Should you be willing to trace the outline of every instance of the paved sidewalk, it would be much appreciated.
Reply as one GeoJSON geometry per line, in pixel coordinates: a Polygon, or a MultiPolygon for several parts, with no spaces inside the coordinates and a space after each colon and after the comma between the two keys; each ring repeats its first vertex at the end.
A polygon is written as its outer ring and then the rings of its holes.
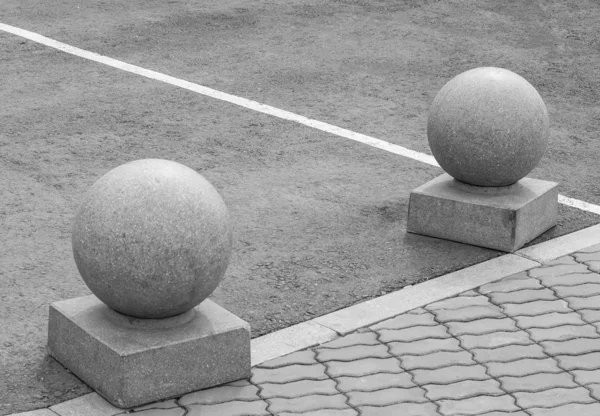
{"type": "MultiPolygon", "coordinates": [[[[139,416],[321,415],[326,416],[376,415],[421,416],[478,415],[493,416],[600,416],[600,244],[464,293],[408,312],[324,344],[254,366],[252,379],[185,395],[181,398],[138,408],[132,414],[139,416]]],[[[124,412],[105,403],[96,395],[89,395],[73,401],[67,406],[60,404],[51,408],[22,414],[27,416],[116,415],[124,412]]]]}

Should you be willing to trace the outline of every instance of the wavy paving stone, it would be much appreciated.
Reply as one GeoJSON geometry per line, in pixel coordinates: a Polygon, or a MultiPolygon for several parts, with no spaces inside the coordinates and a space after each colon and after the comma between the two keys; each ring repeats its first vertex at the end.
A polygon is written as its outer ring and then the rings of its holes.
{"type": "Polygon", "coordinates": [[[574,259],[571,255],[567,255],[553,260],[546,263],[547,266],[556,265],[566,264],[567,265],[573,265],[578,263],[574,259]]]}
{"type": "Polygon", "coordinates": [[[544,373],[532,374],[527,376],[517,377],[500,377],[499,379],[502,384],[503,389],[508,392],[536,392],[556,388],[577,388],[579,385],[575,383],[571,374],[564,372],[560,373],[544,373]]]}
{"type": "Polygon", "coordinates": [[[537,316],[515,316],[514,318],[518,326],[523,329],[536,328],[549,328],[566,325],[582,325],[586,324],[578,313],[574,312],[564,313],[559,313],[554,312],[545,314],[537,316]]]}
{"type": "Polygon", "coordinates": [[[433,401],[445,399],[458,400],[481,395],[498,396],[506,394],[500,387],[498,381],[491,379],[483,381],[468,380],[449,384],[432,384],[424,385],[423,387],[427,392],[426,397],[433,401]]]}
{"type": "Polygon", "coordinates": [[[268,410],[274,414],[279,414],[285,412],[301,412],[316,411],[322,409],[348,409],[349,407],[346,403],[347,399],[345,395],[339,394],[335,395],[316,395],[304,396],[296,398],[279,398],[267,399],[269,405],[268,410]]]}
{"type": "Polygon", "coordinates": [[[319,349],[330,348],[341,348],[358,345],[378,345],[377,334],[373,332],[369,331],[363,332],[356,332],[326,343],[319,346],[319,349]]]}
{"type": "Polygon", "coordinates": [[[594,399],[599,400],[600,398],[600,384],[590,384],[585,387],[590,390],[591,390],[591,395],[594,399]]]}
{"type": "Polygon", "coordinates": [[[451,322],[469,322],[475,320],[487,318],[501,318],[505,317],[502,312],[497,306],[490,304],[483,306],[472,306],[459,309],[444,309],[433,311],[437,321],[442,323],[451,322]]]}
{"type": "Polygon", "coordinates": [[[573,253],[573,257],[579,262],[594,261],[600,261],[600,250],[597,251],[585,252],[584,251],[575,253],[573,253]]]}
{"type": "Polygon", "coordinates": [[[580,338],[599,338],[600,336],[594,326],[590,325],[581,325],[577,326],[573,325],[565,325],[551,328],[531,328],[527,330],[533,340],[537,342],[546,341],[565,341],[580,338]]]}
{"type": "Polygon", "coordinates": [[[360,411],[361,416],[440,416],[435,405],[431,403],[421,403],[417,404],[413,403],[401,403],[382,407],[376,406],[365,406],[357,407],[360,411]]]}
{"type": "Polygon", "coordinates": [[[554,312],[559,313],[568,313],[572,311],[565,300],[559,299],[560,300],[544,301],[537,301],[517,304],[509,303],[502,304],[502,309],[505,314],[512,317],[519,316],[537,316],[554,312]]]}
{"type": "Polygon", "coordinates": [[[484,363],[495,362],[501,362],[505,363],[525,358],[535,359],[536,358],[546,358],[547,356],[539,345],[534,344],[532,345],[512,345],[490,349],[476,349],[470,350],[474,355],[476,361],[484,363]]]}
{"type": "Polygon", "coordinates": [[[574,370],[570,372],[573,374],[577,382],[584,385],[593,384],[600,384],[600,369],[596,370],[574,370]]]}
{"type": "MultiPolygon", "coordinates": [[[[596,416],[600,415],[600,403],[592,403],[590,404],[570,404],[553,408],[531,408],[526,411],[532,416],[596,416]]],[[[511,414],[506,416],[512,416],[511,414]]]]}
{"type": "Polygon", "coordinates": [[[561,367],[567,370],[593,370],[600,369],[600,352],[595,352],[576,356],[558,355],[554,357],[560,362],[561,367]]]}
{"type": "Polygon", "coordinates": [[[231,401],[228,402],[210,405],[201,405],[195,404],[186,406],[189,410],[186,416],[269,416],[270,414],[267,410],[267,403],[264,401],[255,401],[251,402],[243,401],[231,401]]]}
{"type": "Polygon", "coordinates": [[[496,348],[511,345],[531,345],[533,342],[530,338],[528,333],[524,331],[517,331],[511,332],[500,331],[482,335],[461,335],[456,337],[460,340],[463,347],[467,349],[480,348],[496,348]]]}
{"type": "Polygon", "coordinates": [[[474,296],[482,296],[475,290],[470,290],[465,292],[464,292],[459,295],[460,296],[465,296],[469,297],[474,296]]]}
{"type": "Polygon", "coordinates": [[[455,365],[437,369],[419,369],[411,371],[414,377],[414,382],[420,385],[431,384],[448,384],[468,380],[487,380],[491,378],[486,372],[486,368],[478,364],[472,365],[455,365]]]}
{"type": "Polygon", "coordinates": [[[332,348],[316,349],[318,361],[324,362],[331,361],[351,361],[370,357],[375,358],[387,358],[391,357],[386,346],[380,343],[376,345],[357,345],[331,349],[332,348]]]}
{"type": "Polygon", "coordinates": [[[566,341],[546,341],[540,342],[546,352],[551,355],[579,355],[594,352],[600,352],[600,338],[591,339],[589,338],[579,338],[566,341]]]}
{"type": "Polygon", "coordinates": [[[401,357],[405,355],[423,355],[435,352],[448,351],[458,351],[462,350],[457,339],[453,338],[448,338],[446,339],[428,339],[411,342],[390,342],[388,345],[390,349],[390,353],[396,356],[401,357]]]}
{"type": "Polygon", "coordinates": [[[314,411],[305,412],[299,413],[295,413],[286,412],[278,414],[277,416],[359,416],[358,412],[353,409],[350,408],[346,409],[321,409],[314,411]]]}
{"type": "Polygon", "coordinates": [[[316,358],[316,354],[312,350],[308,349],[292,353],[263,363],[257,366],[259,368],[267,368],[271,369],[295,364],[306,365],[317,364],[316,358]]]}
{"type": "Polygon", "coordinates": [[[516,406],[514,398],[508,395],[501,396],[480,396],[459,400],[441,400],[437,402],[440,406],[439,411],[445,416],[456,416],[479,415],[483,413],[495,411],[513,412],[516,411],[521,410],[516,406]]]}
{"type": "Polygon", "coordinates": [[[536,268],[529,270],[529,276],[538,278],[557,277],[574,274],[580,273],[584,273],[588,271],[587,267],[584,265],[578,263],[576,264],[560,265],[556,265],[545,267],[544,266],[536,268]]]}
{"type": "Polygon", "coordinates": [[[439,324],[434,320],[434,316],[423,309],[423,313],[414,314],[407,313],[371,326],[370,328],[374,330],[387,329],[401,329],[419,326],[436,326],[439,324]]]}
{"type": "Polygon", "coordinates": [[[292,398],[316,394],[331,395],[337,394],[336,383],[334,380],[328,379],[323,380],[302,380],[294,382],[279,384],[264,383],[260,385],[261,389],[260,395],[265,399],[276,398],[274,397],[287,398],[292,398]]]}
{"type": "Polygon", "coordinates": [[[540,408],[550,408],[571,403],[591,403],[596,401],[591,396],[589,391],[583,387],[571,388],[555,388],[538,392],[517,392],[513,393],[517,400],[518,405],[526,409],[535,407],[540,408]]]}
{"type": "Polygon", "coordinates": [[[493,333],[497,331],[502,331],[506,332],[511,331],[518,331],[520,330],[512,319],[505,317],[506,318],[495,319],[481,319],[468,322],[448,322],[444,324],[448,328],[448,332],[454,336],[467,335],[481,335],[493,333]]]}
{"type": "Polygon", "coordinates": [[[503,280],[482,286],[478,289],[479,293],[484,294],[488,294],[498,292],[511,292],[528,289],[542,289],[545,287],[537,279],[527,278],[527,279],[503,280]]]}
{"type": "Polygon", "coordinates": [[[600,310],[590,310],[582,309],[577,311],[582,316],[584,320],[590,323],[595,323],[600,322],[600,310]]]}
{"type": "Polygon", "coordinates": [[[587,267],[586,270],[587,272],[572,274],[543,277],[539,277],[539,279],[543,285],[547,287],[562,286],[574,286],[589,283],[596,283],[600,282],[600,275],[587,271],[587,267]]]}
{"type": "Polygon", "coordinates": [[[600,310],[600,294],[595,296],[585,297],[566,297],[565,300],[572,309],[577,310],[583,309],[590,310],[600,310]]]}
{"type": "Polygon", "coordinates": [[[486,306],[489,304],[489,300],[485,296],[479,295],[474,296],[459,296],[447,299],[427,305],[424,309],[431,311],[447,309],[458,309],[470,306],[486,306]]]}
{"type": "Polygon", "coordinates": [[[496,304],[512,303],[517,304],[543,300],[556,300],[557,297],[553,291],[544,287],[543,289],[526,289],[510,292],[493,292],[489,294],[491,300],[496,304]]]}
{"type": "Polygon", "coordinates": [[[402,368],[407,370],[422,369],[436,369],[444,367],[459,365],[472,365],[476,364],[469,352],[465,351],[449,352],[444,351],[429,354],[422,356],[416,356],[406,355],[400,358],[402,368]]]}
{"type": "MultiPolygon", "coordinates": [[[[133,412],[139,412],[152,409],[168,409],[180,407],[179,406],[174,398],[170,400],[167,400],[159,402],[156,402],[137,407],[136,407],[130,410],[133,412]]],[[[246,382],[246,385],[250,384],[246,382]]]]}
{"type": "Polygon", "coordinates": [[[506,376],[521,377],[541,373],[561,373],[564,371],[557,364],[555,360],[551,358],[535,359],[526,358],[511,362],[491,362],[485,364],[491,377],[501,377],[506,376]]]}
{"type": "Polygon", "coordinates": [[[186,409],[179,407],[171,408],[150,409],[139,411],[132,413],[135,416],[182,416],[186,415],[186,409]]]}
{"type": "Polygon", "coordinates": [[[419,387],[407,388],[391,388],[379,390],[375,393],[371,392],[354,391],[348,392],[349,402],[352,406],[385,406],[400,403],[423,403],[428,401],[425,395],[425,391],[419,387]]]}
{"type": "Polygon", "coordinates": [[[311,365],[293,365],[271,369],[263,368],[254,368],[253,367],[251,381],[256,384],[269,383],[283,383],[307,379],[314,380],[320,380],[328,378],[324,371],[326,367],[322,364],[315,364],[311,365]]]}
{"type": "Polygon", "coordinates": [[[434,338],[442,339],[451,337],[446,330],[446,328],[441,325],[435,326],[418,326],[396,330],[386,329],[377,330],[380,334],[380,341],[385,343],[397,341],[402,342],[411,342],[420,340],[434,338]]]}
{"type": "Polygon", "coordinates": [[[260,400],[257,387],[249,383],[243,386],[238,386],[224,385],[190,393],[185,395],[178,400],[181,405],[200,404],[213,404],[236,400],[247,401],[260,400]]]}
{"type": "Polygon", "coordinates": [[[350,376],[355,377],[359,377],[377,373],[399,373],[404,372],[397,358],[386,358],[382,359],[378,358],[368,358],[349,362],[341,362],[333,361],[327,362],[328,373],[333,377],[350,376]]]}
{"type": "Polygon", "coordinates": [[[600,261],[586,261],[585,263],[588,267],[588,269],[594,272],[599,273],[600,273],[600,261]]]}
{"type": "Polygon", "coordinates": [[[365,391],[370,392],[393,387],[406,388],[416,387],[416,384],[412,381],[412,377],[408,372],[398,373],[399,374],[381,373],[358,377],[337,377],[336,379],[338,382],[337,389],[342,392],[359,391],[365,391]]]}
{"type": "Polygon", "coordinates": [[[560,297],[587,297],[591,296],[600,295],[600,283],[587,283],[583,284],[574,286],[554,286],[553,289],[560,297]]]}
{"type": "Polygon", "coordinates": [[[524,412],[520,411],[516,412],[509,412],[511,413],[503,412],[492,412],[479,415],[477,416],[530,416],[530,415],[524,412]]]}

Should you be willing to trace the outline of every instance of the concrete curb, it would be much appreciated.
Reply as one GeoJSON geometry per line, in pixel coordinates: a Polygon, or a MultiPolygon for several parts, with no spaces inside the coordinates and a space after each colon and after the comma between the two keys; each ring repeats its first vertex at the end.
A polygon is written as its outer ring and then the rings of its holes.
{"type": "MultiPolygon", "coordinates": [[[[464,292],[501,279],[507,276],[534,268],[560,257],[600,244],[600,224],[535,245],[489,260],[383,296],[342,309],[252,340],[252,366],[313,346],[318,345],[345,335],[360,328],[369,326],[411,310],[464,292]]],[[[127,411],[112,406],[96,393],[92,393],[43,409],[16,414],[10,416],[48,416],[52,415],[67,416],[75,415],[104,416],[113,416],[127,411]]]]}

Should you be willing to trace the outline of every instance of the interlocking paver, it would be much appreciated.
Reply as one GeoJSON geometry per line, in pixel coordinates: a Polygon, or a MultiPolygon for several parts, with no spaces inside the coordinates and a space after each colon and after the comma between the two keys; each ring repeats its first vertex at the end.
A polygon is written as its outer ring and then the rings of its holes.
{"type": "Polygon", "coordinates": [[[495,348],[510,345],[531,345],[533,342],[530,338],[528,333],[524,331],[518,331],[508,332],[501,331],[482,335],[461,335],[457,337],[461,342],[462,346],[467,349],[480,348],[495,348]]]}
{"type": "Polygon", "coordinates": [[[253,385],[249,384],[242,387],[226,385],[203,390],[190,393],[185,395],[178,400],[181,405],[196,404],[212,404],[235,400],[248,401],[257,400],[261,399],[258,395],[258,388],[253,385]]]}
{"type": "Polygon", "coordinates": [[[506,318],[496,319],[483,319],[466,322],[449,322],[445,323],[450,333],[455,336],[464,335],[480,335],[492,333],[499,331],[518,331],[519,329],[513,320],[507,317],[506,318]]]}
{"type": "Polygon", "coordinates": [[[565,300],[555,300],[551,301],[537,301],[517,304],[509,303],[502,304],[502,309],[505,314],[512,317],[517,316],[537,316],[554,312],[559,313],[568,313],[572,311],[565,300]]]}
{"type": "Polygon", "coordinates": [[[519,327],[524,329],[531,328],[548,328],[565,325],[584,325],[585,323],[577,312],[563,313],[558,313],[554,312],[552,313],[544,314],[537,316],[516,316],[514,317],[519,327]]]}
{"type": "Polygon", "coordinates": [[[573,325],[565,325],[552,328],[531,328],[527,330],[533,340],[537,342],[544,341],[564,341],[579,338],[598,338],[600,337],[594,326],[590,325],[581,325],[577,326],[573,325]]]}
{"type": "Polygon", "coordinates": [[[525,289],[512,292],[493,292],[489,294],[492,301],[497,304],[510,303],[518,304],[523,303],[541,300],[556,300],[557,297],[552,290],[545,288],[541,289],[525,289]]]}
{"type": "Polygon", "coordinates": [[[590,390],[591,390],[591,396],[597,400],[599,400],[600,396],[600,384],[590,384],[585,387],[590,390]]]}
{"type": "Polygon", "coordinates": [[[411,375],[407,372],[395,374],[387,373],[381,373],[358,377],[337,377],[338,384],[337,387],[341,392],[358,391],[373,391],[393,387],[408,388],[416,386],[412,379],[411,375]]]}
{"type": "Polygon", "coordinates": [[[393,355],[400,357],[407,355],[423,355],[439,351],[460,351],[461,349],[458,339],[450,338],[445,339],[428,339],[406,343],[404,342],[393,342],[389,343],[390,351],[393,355]]]}
{"type": "Polygon", "coordinates": [[[540,267],[529,270],[529,276],[533,277],[544,278],[548,277],[568,275],[578,273],[587,272],[587,266],[577,263],[576,264],[560,265],[556,265],[545,267],[540,267]]]}
{"type": "Polygon", "coordinates": [[[587,385],[588,384],[600,384],[600,370],[574,370],[570,372],[574,375],[576,381],[581,384],[587,385]]]}
{"type": "Polygon", "coordinates": [[[261,389],[261,396],[264,398],[272,398],[276,397],[287,398],[292,398],[315,394],[333,395],[338,393],[335,381],[330,379],[323,380],[302,380],[294,382],[279,384],[264,383],[260,385],[261,389]]]}
{"type": "Polygon", "coordinates": [[[467,297],[476,296],[482,296],[475,290],[470,290],[465,292],[464,292],[459,295],[460,296],[469,296],[467,297]]]}
{"type": "MultiPolygon", "coordinates": [[[[600,250],[596,250],[598,251],[580,251],[582,252],[573,253],[573,257],[579,262],[593,261],[597,261],[600,260],[600,250]]],[[[589,249],[594,250],[594,247],[590,247],[589,249]]]]}
{"type": "Polygon", "coordinates": [[[420,369],[434,369],[456,365],[471,365],[476,364],[473,360],[472,356],[469,352],[463,351],[458,351],[456,352],[437,352],[422,356],[416,356],[406,355],[401,358],[401,367],[407,370],[420,369]]]}
{"type": "Polygon", "coordinates": [[[564,264],[571,265],[578,264],[575,260],[571,255],[567,255],[567,256],[560,257],[546,263],[547,266],[564,264]]]}
{"type": "Polygon", "coordinates": [[[564,372],[560,373],[544,373],[532,374],[527,376],[517,377],[500,377],[499,380],[501,381],[503,389],[508,392],[535,392],[555,388],[573,388],[578,387],[573,378],[569,373],[564,372]]]}
{"type": "MultiPolygon", "coordinates": [[[[549,408],[531,408],[527,411],[533,416],[572,416],[570,415],[579,416],[596,416],[600,415],[600,403],[594,403],[590,404],[570,404],[558,407],[547,409],[549,408]]],[[[506,416],[512,416],[511,414],[506,416]]]]}
{"type": "Polygon", "coordinates": [[[541,289],[545,287],[537,279],[529,278],[530,279],[506,280],[504,279],[498,282],[487,284],[479,288],[478,291],[482,294],[487,294],[497,292],[512,292],[520,290],[529,289],[541,289]]]}
{"type": "Polygon", "coordinates": [[[579,355],[587,353],[596,352],[600,351],[600,339],[579,338],[566,341],[546,341],[540,342],[546,352],[551,355],[579,355]]]}
{"type": "Polygon", "coordinates": [[[459,296],[447,299],[427,305],[424,309],[431,311],[445,309],[456,309],[463,308],[469,306],[485,306],[489,304],[489,300],[484,296],[479,295],[475,296],[459,296]]]}
{"type": "Polygon", "coordinates": [[[568,303],[569,307],[576,310],[584,309],[589,310],[600,310],[600,295],[585,297],[566,297],[565,299],[568,303]]]}
{"type": "Polygon", "coordinates": [[[486,306],[472,306],[459,309],[444,309],[433,311],[437,320],[442,323],[454,321],[457,322],[468,322],[479,319],[488,318],[501,318],[505,317],[497,306],[490,304],[486,306]]]}
{"type": "MultiPolygon", "coordinates": [[[[305,412],[299,413],[293,412],[286,412],[278,414],[277,416],[358,416],[358,412],[355,410],[350,408],[348,409],[321,409],[314,411],[305,412]]],[[[513,416],[512,414],[508,416],[513,416]]]]}
{"type": "Polygon", "coordinates": [[[489,374],[493,377],[513,376],[518,377],[541,373],[560,373],[564,371],[557,365],[555,360],[551,358],[537,359],[530,359],[526,358],[510,362],[491,362],[486,364],[489,374]]]}
{"type": "Polygon", "coordinates": [[[569,296],[582,297],[600,295],[600,283],[587,283],[583,284],[574,286],[554,286],[553,289],[560,297],[571,297],[569,296]]]}
{"type": "Polygon", "coordinates": [[[358,360],[351,362],[341,362],[333,361],[327,362],[328,373],[333,377],[348,376],[358,377],[378,373],[400,373],[404,371],[400,366],[400,364],[397,358],[386,358],[382,359],[376,358],[368,358],[366,359],[358,360]]]}
{"type": "Polygon", "coordinates": [[[435,405],[431,403],[421,403],[417,404],[413,403],[403,403],[383,407],[365,406],[357,408],[361,411],[361,416],[436,416],[440,416],[435,405]]]}
{"type": "Polygon", "coordinates": [[[370,327],[372,330],[387,329],[402,329],[417,326],[435,326],[439,324],[434,320],[434,316],[423,309],[423,313],[417,314],[404,314],[388,320],[379,323],[370,327]]]}
{"type": "Polygon", "coordinates": [[[440,412],[446,416],[454,416],[479,415],[486,412],[497,411],[511,412],[521,410],[516,406],[514,398],[508,395],[504,395],[502,396],[480,396],[459,400],[441,400],[438,402],[440,406],[440,412]]]}
{"type": "Polygon", "coordinates": [[[448,384],[468,380],[487,380],[491,378],[486,372],[486,368],[478,364],[473,365],[462,366],[450,366],[438,369],[428,370],[414,370],[410,372],[414,375],[414,382],[420,385],[431,384],[448,384]]]}
{"type": "Polygon", "coordinates": [[[391,388],[379,390],[375,393],[371,392],[355,391],[348,392],[347,395],[349,398],[349,404],[356,406],[384,406],[399,403],[423,403],[428,401],[425,395],[425,391],[419,387],[415,387],[411,388],[391,388]]]}
{"type": "Polygon", "coordinates": [[[578,313],[582,316],[585,321],[592,323],[600,322],[600,310],[591,310],[581,309],[583,310],[578,310],[578,313]]]}
{"type": "Polygon", "coordinates": [[[319,346],[319,349],[328,348],[340,348],[357,345],[378,345],[377,334],[368,330],[367,332],[359,332],[350,334],[332,341],[326,343],[319,346]]]}
{"type": "Polygon", "coordinates": [[[316,355],[311,349],[300,351],[277,358],[263,363],[258,366],[258,368],[276,368],[296,364],[310,365],[311,364],[318,364],[315,357],[316,355]]]}
{"type": "Polygon", "coordinates": [[[561,286],[574,286],[589,283],[596,283],[600,282],[600,275],[594,273],[588,272],[583,272],[585,273],[580,273],[564,275],[541,277],[539,279],[543,285],[548,287],[561,286]]]}
{"type": "Polygon", "coordinates": [[[423,339],[434,338],[449,338],[450,336],[445,327],[439,325],[435,326],[419,326],[396,330],[382,329],[377,331],[380,333],[380,341],[386,343],[394,341],[407,342],[411,342],[423,339]]]}
{"type": "Polygon", "coordinates": [[[278,398],[266,399],[270,404],[268,408],[269,411],[275,414],[279,414],[285,412],[300,412],[315,411],[321,409],[344,409],[348,408],[346,403],[347,397],[341,394],[335,395],[316,395],[304,396],[296,398],[278,398]]]}
{"type": "Polygon", "coordinates": [[[595,352],[576,356],[558,355],[555,357],[560,363],[561,367],[567,370],[591,370],[600,369],[600,352],[595,352]]]}
{"type": "Polygon", "coordinates": [[[547,356],[539,345],[532,344],[534,345],[512,345],[490,349],[472,349],[476,361],[485,363],[492,362],[508,362],[518,360],[524,358],[544,358],[547,356]]]}
{"type": "Polygon", "coordinates": [[[340,348],[331,349],[331,348],[316,349],[317,355],[317,359],[320,361],[351,361],[370,357],[375,358],[386,358],[391,357],[386,346],[380,343],[376,345],[357,345],[340,348]]]}
{"type": "Polygon", "coordinates": [[[254,401],[250,402],[246,401],[228,401],[230,402],[208,405],[190,405],[186,406],[189,410],[186,416],[268,416],[267,405],[266,401],[254,401]]]}
{"type": "Polygon", "coordinates": [[[496,396],[497,395],[503,395],[506,393],[501,390],[500,385],[496,380],[488,379],[489,380],[482,381],[468,380],[455,383],[442,385],[438,384],[434,384],[424,385],[423,387],[427,392],[427,397],[434,402],[442,399],[448,399],[457,400],[482,395],[496,396]]]}
{"type": "Polygon", "coordinates": [[[595,401],[590,395],[589,391],[581,386],[576,388],[555,388],[538,392],[517,392],[513,393],[517,400],[518,405],[526,409],[534,407],[543,407],[550,408],[571,403],[591,403],[595,401]]]}
{"type": "Polygon", "coordinates": [[[267,383],[282,383],[306,379],[317,380],[328,378],[325,372],[325,366],[322,364],[315,364],[313,365],[293,365],[271,369],[259,368],[252,369],[252,374],[251,381],[256,384],[267,383]]]}
{"type": "MultiPolygon", "coordinates": [[[[136,416],[183,416],[187,413],[186,409],[179,407],[172,408],[160,408],[150,409],[139,411],[132,413],[136,416]]],[[[21,416],[23,415],[18,415],[21,416]]]]}
{"type": "Polygon", "coordinates": [[[492,412],[479,415],[477,416],[531,416],[527,414],[528,413],[518,411],[520,412],[509,412],[511,413],[503,412],[492,412]]]}

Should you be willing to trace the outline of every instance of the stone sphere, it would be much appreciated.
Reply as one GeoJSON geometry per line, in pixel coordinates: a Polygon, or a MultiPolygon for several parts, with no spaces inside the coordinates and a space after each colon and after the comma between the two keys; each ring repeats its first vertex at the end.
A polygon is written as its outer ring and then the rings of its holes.
{"type": "Polygon", "coordinates": [[[72,234],[72,247],[77,268],[90,290],[109,307],[122,314],[138,318],[155,319],[171,317],[187,312],[205,299],[216,289],[227,268],[232,248],[232,234],[227,208],[217,191],[204,177],[186,166],[168,160],[146,159],[124,164],[112,170],[99,179],[89,190],[76,214],[72,234]]]}
{"type": "Polygon", "coordinates": [[[549,123],[547,109],[541,97],[534,87],[522,77],[506,69],[490,67],[481,67],[464,72],[450,80],[437,94],[431,108],[427,126],[427,137],[433,156],[445,171],[459,181],[473,185],[497,187],[514,184],[534,169],[544,154],[548,141],[549,123]]]}

